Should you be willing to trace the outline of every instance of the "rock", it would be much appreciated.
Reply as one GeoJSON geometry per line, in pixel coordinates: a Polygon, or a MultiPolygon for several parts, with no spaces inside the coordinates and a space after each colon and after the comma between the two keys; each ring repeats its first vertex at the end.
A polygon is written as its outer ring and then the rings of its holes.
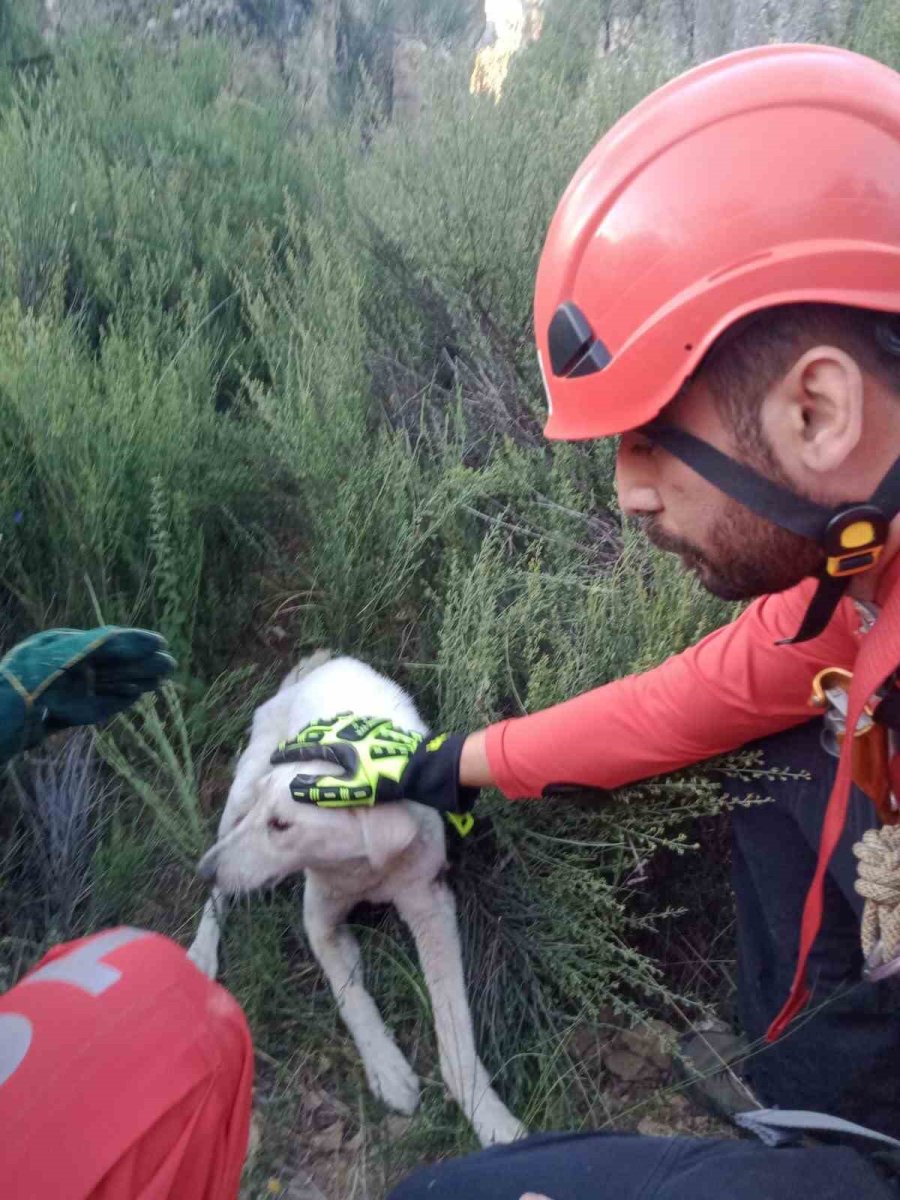
{"type": "Polygon", "coordinates": [[[422,67],[428,51],[425,43],[419,39],[410,37],[397,37],[394,45],[392,66],[393,76],[392,101],[394,116],[398,119],[413,119],[420,114],[422,106],[422,67]]]}
{"type": "Polygon", "coordinates": [[[658,1077],[671,1069],[672,1049],[676,1040],[675,1031],[663,1021],[650,1020],[635,1028],[619,1032],[607,1046],[601,1050],[602,1061],[608,1070],[618,1078],[628,1081],[658,1077]]]}
{"type": "Polygon", "coordinates": [[[342,1146],[345,1130],[344,1121],[338,1120],[326,1127],[310,1133],[305,1139],[310,1147],[319,1153],[336,1153],[342,1146]]]}
{"type": "Polygon", "coordinates": [[[358,1154],[362,1152],[365,1142],[365,1134],[363,1128],[361,1128],[347,1140],[343,1143],[343,1148],[346,1153],[353,1154],[358,1154]]]}
{"type": "Polygon", "coordinates": [[[630,1082],[656,1075],[657,1072],[652,1063],[628,1050],[614,1046],[603,1053],[602,1060],[607,1069],[617,1078],[630,1082]]]}
{"type": "Polygon", "coordinates": [[[600,1049],[598,1034],[594,1027],[587,1025],[579,1025],[573,1032],[569,1040],[569,1048],[576,1058],[583,1061],[588,1060],[597,1055],[600,1049]]]}
{"type": "Polygon", "coordinates": [[[309,1087],[304,1090],[300,1100],[300,1108],[303,1113],[312,1115],[316,1113],[327,1104],[328,1098],[323,1090],[315,1087],[309,1087]]]}
{"type": "Polygon", "coordinates": [[[677,1135],[678,1131],[666,1123],[654,1117],[647,1116],[641,1119],[638,1123],[636,1128],[638,1133],[646,1136],[659,1137],[672,1137],[677,1135]]]}
{"type": "Polygon", "coordinates": [[[620,1019],[612,1006],[599,1009],[592,1020],[575,1025],[570,1033],[568,1043],[569,1050],[580,1060],[587,1060],[598,1057],[606,1047],[610,1045],[612,1037],[619,1031],[620,1019]]]}
{"type": "Polygon", "coordinates": [[[313,1084],[305,1089],[300,1101],[301,1127],[312,1131],[313,1136],[333,1130],[336,1123],[340,1123],[343,1129],[351,1115],[349,1107],[313,1084]]]}
{"type": "Polygon", "coordinates": [[[309,1175],[304,1172],[293,1177],[278,1195],[284,1200],[326,1200],[323,1192],[318,1188],[309,1175]]]}
{"type": "Polygon", "coordinates": [[[661,1020],[652,1020],[634,1029],[622,1032],[619,1037],[620,1044],[631,1053],[647,1061],[658,1071],[666,1071],[671,1067],[672,1051],[677,1039],[674,1029],[661,1020]]]}
{"type": "Polygon", "coordinates": [[[389,1141],[399,1141],[408,1133],[413,1123],[413,1119],[409,1117],[398,1115],[388,1115],[382,1123],[386,1136],[389,1141]]]}
{"type": "MultiPolygon", "coordinates": [[[[244,58],[266,66],[264,75],[291,91],[297,111],[305,120],[326,114],[335,103],[343,104],[344,89],[361,63],[375,94],[401,119],[418,116],[423,104],[423,73],[427,60],[474,52],[485,27],[485,0],[453,0],[458,15],[450,27],[440,16],[441,4],[433,5],[434,15],[412,20],[406,3],[389,4],[393,19],[385,20],[384,6],[366,0],[233,0],[52,0],[39,0],[42,33],[48,43],[97,25],[114,25],[130,37],[135,33],[153,42],[174,42],[186,36],[213,35],[229,40],[237,51],[238,74],[247,75],[244,58]]],[[[6,0],[12,6],[25,0],[6,0]]],[[[516,0],[528,4],[536,0],[516,0]]]]}

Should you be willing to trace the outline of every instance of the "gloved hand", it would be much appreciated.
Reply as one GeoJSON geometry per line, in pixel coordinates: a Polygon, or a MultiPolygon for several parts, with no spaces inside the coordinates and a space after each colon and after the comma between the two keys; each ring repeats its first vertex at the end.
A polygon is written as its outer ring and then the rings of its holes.
{"type": "Polygon", "coordinates": [[[479,790],[459,787],[459,763],[464,735],[441,735],[431,738],[398,728],[389,720],[343,713],[332,719],[315,721],[278,747],[271,760],[272,764],[326,761],[339,766],[341,774],[318,776],[299,773],[289,785],[294,800],[314,803],[321,807],[348,807],[408,799],[448,814],[470,813],[479,790]]]}
{"type": "Polygon", "coordinates": [[[70,726],[102,722],[133,704],[142,693],[156,688],[174,671],[175,661],[167,652],[165,640],[158,634],[144,630],[107,626],[85,631],[60,629],[39,633],[16,645],[0,662],[0,761],[37,744],[44,736],[70,726]]]}

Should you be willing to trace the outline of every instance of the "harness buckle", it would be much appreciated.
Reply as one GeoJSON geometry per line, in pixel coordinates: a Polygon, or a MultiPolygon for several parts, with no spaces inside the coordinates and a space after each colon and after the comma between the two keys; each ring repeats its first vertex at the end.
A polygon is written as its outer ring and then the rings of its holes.
{"type": "Polygon", "coordinates": [[[889,524],[881,510],[870,503],[844,505],[829,521],[823,535],[822,544],[826,554],[825,572],[833,578],[851,577],[871,569],[878,561],[883,551],[887,539],[889,524]]]}
{"type": "MultiPolygon", "coordinates": [[[[812,683],[812,692],[809,702],[811,706],[832,711],[836,714],[838,729],[842,735],[844,731],[844,721],[847,712],[849,692],[853,676],[851,671],[845,668],[835,666],[822,669],[815,676],[812,683]]],[[[861,719],[854,733],[855,738],[870,732],[874,716],[874,709],[871,702],[865,705],[861,719]]]]}
{"type": "MultiPolygon", "coordinates": [[[[870,701],[863,710],[856,728],[852,733],[851,765],[853,782],[871,801],[881,822],[890,825],[900,823],[900,812],[894,806],[891,790],[887,729],[875,719],[876,706],[870,701]]],[[[810,704],[824,711],[823,746],[827,752],[837,756],[847,735],[846,723],[852,672],[842,667],[829,667],[818,672],[813,680],[810,704]]]]}

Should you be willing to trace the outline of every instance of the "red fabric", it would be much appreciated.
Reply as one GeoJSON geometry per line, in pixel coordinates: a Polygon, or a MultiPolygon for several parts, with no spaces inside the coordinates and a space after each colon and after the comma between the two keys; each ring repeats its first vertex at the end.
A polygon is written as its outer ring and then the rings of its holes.
{"type": "MultiPolygon", "coordinates": [[[[490,769],[497,784],[510,799],[540,795],[547,785],[566,782],[609,789],[691,764],[808,720],[814,713],[809,704],[814,675],[824,667],[841,666],[854,673],[847,727],[854,728],[866,702],[900,662],[900,555],[896,556],[880,581],[878,599],[883,609],[871,632],[862,635],[858,611],[846,598],[821,636],[798,646],[775,645],[778,640],[795,634],[815,584],[809,579],[790,591],[756,600],[737,620],[649,672],[623,678],[542,712],[489,727],[486,745],[490,769]]],[[[802,919],[797,968],[789,1000],[768,1033],[773,1041],[807,1002],[806,961],[821,922],[824,876],[844,825],[851,784],[850,739],[846,739],[824,824],[819,860],[802,919]]]]}
{"type": "Polygon", "coordinates": [[[117,935],[114,930],[53,950],[24,981],[0,998],[0,1189],[5,1200],[214,1200],[232,1200],[237,1194],[248,1137],[253,1067],[252,1046],[245,1018],[233,999],[191,965],[182,948],[161,936],[134,931],[133,939],[103,955],[100,969],[108,974],[102,993],[92,994],[76,981],[41,977],[41,969],[52,963],[58,968],[80,950],[117,935]],[[31,1043],[18,1066],[9,1071],[8,1034],[24,1021],[30,1025],[31,1043]]]}

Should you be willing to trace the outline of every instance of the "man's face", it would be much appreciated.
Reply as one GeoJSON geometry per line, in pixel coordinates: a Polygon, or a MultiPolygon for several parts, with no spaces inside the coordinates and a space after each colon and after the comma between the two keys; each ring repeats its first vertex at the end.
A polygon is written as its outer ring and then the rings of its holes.
{"type": "MultiPolygon", "coordinates": [[[[622,436],[617,457],[616,482],[620,505],[626,515],[638,521],[654,546],[679,555],[686,569],[694,571],[708,591],[725,600],[742,600],[787,589],[821,569],[822,551],[813,543],[760,518],[713,486],[681,461],[651,443],[637,431],[622,436]]],[[[664,410],[666,420],[692,433],[779,483],[787,482],[772,452],[766,446],[738,447],[719,414],[714,398],[699,378],[664,410]]]]}

